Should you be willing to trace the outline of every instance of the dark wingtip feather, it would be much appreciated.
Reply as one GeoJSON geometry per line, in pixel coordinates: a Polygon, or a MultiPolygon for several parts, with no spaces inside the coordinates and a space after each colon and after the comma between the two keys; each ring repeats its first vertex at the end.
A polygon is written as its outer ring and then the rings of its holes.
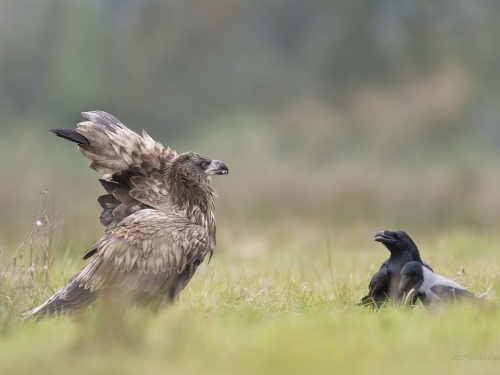
{"type": "Polygon", "coordinates": [[[104,187],[108,194],[113,194],[113,193],[116,189],[120,188],[120,184],[117,183],[112,181],[108,181],[103,179],[99,179],[99,181],[103,187],[104,187]]]}
{"type": "Polygon", "coordinates": [[[75,130],[65,129],[50,129],[49,131],[54,133],[57,136],[76,143],[80,145],[83,144],[90,145],[90,142],[82,135],[76,131],[75,130]]]}
{"type": "Polygon", "coordinates": [[[83,260],[85,260],[91,257],[95,254],[97,253],[97,249],[92,249],[86,253],[83,258],[83,260]]]}

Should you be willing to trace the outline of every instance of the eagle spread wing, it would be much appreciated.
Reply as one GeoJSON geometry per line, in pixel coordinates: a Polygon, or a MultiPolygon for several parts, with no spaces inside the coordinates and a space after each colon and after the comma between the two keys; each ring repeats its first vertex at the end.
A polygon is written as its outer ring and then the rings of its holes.
{"type": "Polygon", "coordinates": [[[42,305],[27,312],[25,316],[52,315],[65,312],[81,313],[103,292],[113,291],[127,294],[135,302],[154,299],[173,300],[187,284],[198,266],[208,252],[212,253],[215,243],[215,222],[212,211],[215,192],[210,186],[211,175],[227,174],[227,166],[223,162],[211,160],[201,154],[189,153],[179,155],[174,151],[156,142],[144,132],[142,137],[128,129],[113,116],[100,111],[82,113],[89,121],[78,124],[77,130],[53,129],[54,134],[78,144],[79,149],[90,161],[90,168],[105,174],[100,181],[107,193],[97,199],[103,210],[99,219],[106,228],[105,234],[83,258],[93,258],[52,297],[42,305]]]}
{"type": "Polygon", "coordinates": [[[99,180],[108,194],[101,196],[97,199],[103,210],[99,218],[107,230],[113,228],[126,217],[144,208],[153,208],[160,209],[168,205],[168,193],[161,174],[167,162],[176,157],[177,153],[169,148],[165,149],[161,144],[155,141],[143,130],[143,138],[129,129],[113,116],[101,111],[83,112],[82,115],[90,121],[79,123],[76,130],[56,129],[50,130],[58,136],[77,143],[81,153],[91,160],[89,167],[94,170],[104,174],[103,179],[99,180]]]}

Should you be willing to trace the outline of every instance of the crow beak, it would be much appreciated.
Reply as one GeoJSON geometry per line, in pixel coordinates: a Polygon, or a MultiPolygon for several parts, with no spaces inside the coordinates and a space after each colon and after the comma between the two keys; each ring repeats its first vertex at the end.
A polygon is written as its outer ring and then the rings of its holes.
{"type": "Polygon", "coordinates": [[[213,160],[210,164],[208,170],[207,168],[206,173],[209,175],[227,175],[228,173],[228,166],[222,161],[217,160],[213,160]]]}
{"type": "Polygon", "coordinates": [[[392,232],[386,231],[380,231],[375,234],[375,241],[380,242],[386,244],[392,244],[396,243],[396,240],[389,234],[392,232]]]}

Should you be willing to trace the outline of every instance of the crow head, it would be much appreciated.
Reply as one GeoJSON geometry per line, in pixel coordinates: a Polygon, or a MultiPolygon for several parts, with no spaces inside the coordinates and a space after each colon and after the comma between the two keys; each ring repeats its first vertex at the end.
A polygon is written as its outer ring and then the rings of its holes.
{"type": "Polygon", "coordinates": [[[407,233],[401,230],[397,230],[395,231],[381,231],[375,234],[375,241],[383,243],[388,249],[392,255],[396,255],[401,253],[408,252],[413,254],[416,252],[418,255],[418,249],[413,241],[407,233]]]}

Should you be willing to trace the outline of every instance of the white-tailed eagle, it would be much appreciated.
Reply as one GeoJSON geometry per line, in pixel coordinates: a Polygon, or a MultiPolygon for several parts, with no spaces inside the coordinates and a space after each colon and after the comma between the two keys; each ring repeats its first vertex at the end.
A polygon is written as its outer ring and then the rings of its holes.
{"type": "Polygon", "coordinates": [[[62,313],[81,313],[102,295],[118,295],[133,302],[172,301],[187,284],[207,254],[211,257],[216,245],[216,224],[214,215],[216,191],[210,185],[212,176],[228,174],[228,168],[225,163],[194,152],[179,154],[155,141],[144,132],[142,137],[127,128],[113,116],[100,110],[82,113],[88,121],[79,123],[76,130],[55,129],[51,130],[56,135],[78,144],[79,151],[90,160],[90,168],[104,175],[100,181],[107,193],[97,199],[103,210],[99,218],[106,228],[104,236],[83,256],[90,261],[52,297],[41,305],[27,312],[25,316],[49,316],[62,313]]]}

